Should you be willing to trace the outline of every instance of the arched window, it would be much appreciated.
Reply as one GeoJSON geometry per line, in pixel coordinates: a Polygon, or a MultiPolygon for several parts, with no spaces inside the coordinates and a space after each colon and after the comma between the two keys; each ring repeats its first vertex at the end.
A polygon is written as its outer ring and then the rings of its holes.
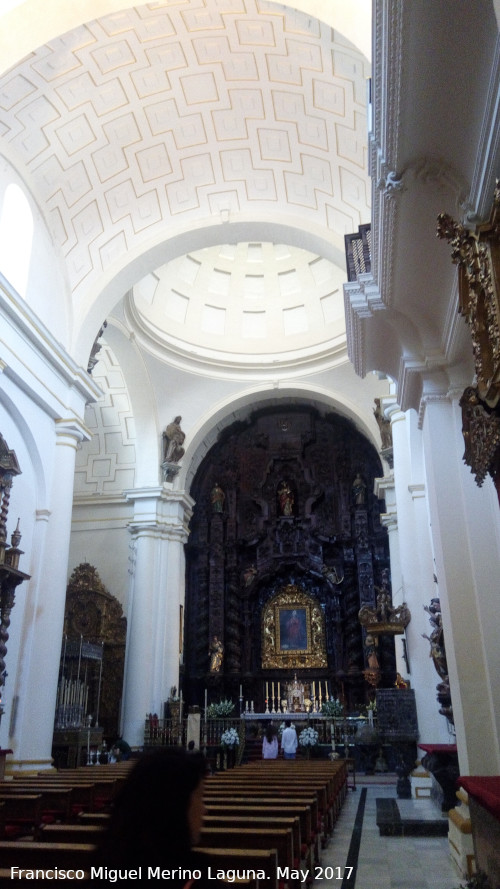
{"type": "Polygon", "coordinates": [[[27,199],[20,187],[12,183],[6,188],[0,219],[0,271],[21,296],[25,297],[31,256],[33,235],[33,215],[27,199]]]}

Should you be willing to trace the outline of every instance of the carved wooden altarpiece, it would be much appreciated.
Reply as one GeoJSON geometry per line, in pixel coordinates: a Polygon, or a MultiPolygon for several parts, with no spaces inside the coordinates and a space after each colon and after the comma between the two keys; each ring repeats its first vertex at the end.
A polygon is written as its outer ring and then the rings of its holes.
{"type": "MultiPolygon", "coordinates": [[[[315,681],[328,682],[332,694],[343,697],[348,708],[357,708],[367,702],[365,633],[357,617],[362,605],[375,606],[375,587],[389,568],[388,535],[379,518],[384,506],[373,493],[375,479],[383,473],[380,459],[374,448],[349,420],[332,413],[324,415],[309,404],[284,404],[261,409],[223,431],[200,465],[190,490],[195,503],[186,553],[185,647],[181,678],[184,700],[202,706],[207,688],[209,703],[228,696],[237,701],[241,685],[244,700],[254,701],[256,711],[264,712],[266,682],[280,682],[282,689],[296,678],[308,686],[315,681]],[[215,636],[223,642],[223,657],[219,671],[210,672],[209,647],[215,636]],[[213,490],[222,490],[214,504],[213,490]],[[353,485],[359,479],[356,497],[353,485]]],[[[393,638],[381,637],[379,655],[383,684],[393,685],[396,676],[393,638]]]]}
{"type": "Polygon", "coordinates": [[[103,727],[105,738],[113,741],[117,738],[123,680],[126,634],[126,619],[119,601],[106,589],[95,567],[87,563],[82,563],[73,571],[67,587],[65,613],[64,633],[68,640],[83,640],[88,643],[103,644],[102,682],[99,705],[99,723],[103,727]]]}
{"type": "Polygon", "coordinates": [[[447,214],[439,214],[437,236],[449,242],[452,248],[452,261],[458,266],[459,280],[459,309],[470,328],[476,375],[476,385],[465,388],[461,401],[463,429],[465,447],[464,460],[475,476],[477,484],[481,486],[488,472],[492,477],[500,500],[500,185],[497,181],[489,222],[469,228],[455,221],[447,214]]]}

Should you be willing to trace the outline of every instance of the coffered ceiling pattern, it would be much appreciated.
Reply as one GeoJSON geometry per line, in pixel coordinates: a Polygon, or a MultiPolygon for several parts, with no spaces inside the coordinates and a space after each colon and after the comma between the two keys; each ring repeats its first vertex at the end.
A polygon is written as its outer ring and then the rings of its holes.
{"type": "Polygon", "coordinates": [[[128,9],[89,22],[39,48],[0,79],[1,132],[22,173],[23,167],[65,258],[75,302],[90,285],[97,286],[103,271],[191,226],[232,220],[285,218],[293,224],[316,227],[341,249],[344,235],[370,218],[368,177],[366,171],[366,81],[369,66],[360,52],[337,32],[306,14],[277,4],[250,0],[166,0],[128,9]]]}

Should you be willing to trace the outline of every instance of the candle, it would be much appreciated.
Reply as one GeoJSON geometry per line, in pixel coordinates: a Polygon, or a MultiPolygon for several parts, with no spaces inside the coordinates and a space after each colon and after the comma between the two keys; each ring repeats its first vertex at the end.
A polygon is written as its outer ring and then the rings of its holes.
{"type": "Polygon", "coordinates": [[[207,709],[207,698],[208,694],[207,689],[205,689],[205,712],[207,709]]]}
{"type": "Polygon", "coordinates": [[[278,682],[278,701],[279,703],[281,698],[280,687],[280,682],[278,682]]]}
{"type": "Polygon", "coordinates": [[[267,700],[269,696],[268,691],[268,683],[266,680],[266,698],[267,700]]]}
{"type": "Polygon", "coordinates": [[[241,698],[243,697],[242,694],[242,686],[240,683],[239,697],[241,698]]]}
{"type": "Polygon", "coordinates": [[[326,680],[325,683],[325,699],[328,700],[328,685],[326,680]]]}
{"type": "Polygon", "coordinates": [[[315,681],[313,681],[312,686],[312,696],[314,699],[315,695],[315,681]]]}
{"type": "Polygon", "coordinates": [[[274,680],[272,683],[272,698],[274,702],[274,680]]]}

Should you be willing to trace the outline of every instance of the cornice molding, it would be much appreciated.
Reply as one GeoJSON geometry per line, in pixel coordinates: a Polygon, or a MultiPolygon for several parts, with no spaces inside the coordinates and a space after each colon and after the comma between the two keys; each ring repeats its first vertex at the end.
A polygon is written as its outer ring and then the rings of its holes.
{"type": "Polygon", "coordinates": [[[490,210],[491,198],[498,173],[498,161],[500,154],[500,35],[497,35],[495,51],[482,124],[479,139],[475,167],[472,178],[470,193],[470,210],[466,217],[468,222],[478,222],[488,217],[490,210]]]}
{"type": "Polygon", "coordinates": [[[450,403],[451,399],[447,393],[438,393],[434,394],[429,394],[425,395],[421,398],[419,412],[418,423],[418,427],[420,430],[423,426],[426,408],[428,404],[450,403]]]}
{"type": "Polygon", "coordinates": [[[386,308],[380,292],[372,274],[365,274],[359,276],[357,281],[343,284],[344,296],[344,305],[346,321],[346,335],[348,356],[354,367],[357,374],[363,378],[366,374],[365,338],[364,325],[365,320],[371,318],[375,312],[380,311],[386,308]]]}
{"type": "Polygon", "coordinates": [[[418,499],[425,498],[426,494],[426,489],[424,483],[408,485],[408,490],[411,495],[413,500],[418,499]]]}
{"type": "MultiPolygon", "coordinates": [[[[101,391],[95,382],[85,369],[78,365],[44,325],[30,307],[9,284],[0,273],[0,310],[11,323],[25,342],[29,344],[58,377],[62,379],[67,386],[74,388],[86,402],[98,399],[101,395],[101,391]]],[[[3,372],[9,373],[8,361],[3,372]]]]}

